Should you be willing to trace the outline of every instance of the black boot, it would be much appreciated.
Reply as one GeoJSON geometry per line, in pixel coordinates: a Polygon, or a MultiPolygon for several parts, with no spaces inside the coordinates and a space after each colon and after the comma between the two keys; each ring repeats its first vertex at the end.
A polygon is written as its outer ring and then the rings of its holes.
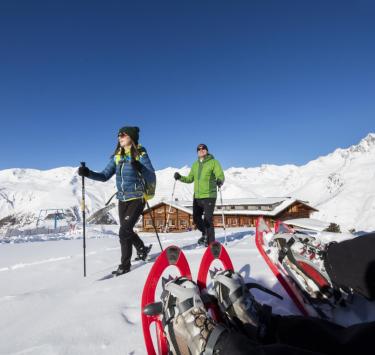
{"type": "Polygon", "coordinates": [[[199,238],[197,243],[199,244],[197,245],[201,245],[208,246],[208,240],[206,235],[204,234],[202,234],[201,238],[199,238]]]}
{"type": "Polygon", "coordinates": [[[116,275],[114,276],[119,276],[129,272],[130,270],[130,266],[125,266],[121,264],[118,267],[118,269],[114,271],[112,271],[112,274],[116,275]]]}
{"type": "Polygon", "coordinates": [[[137,251],[137,256],[134,260],[136,261],[141,260],[145,261],[147,258],[149,254],[152,247],[152,245],[151,243],[148,247],[144,246],[138,250],[137,251]]]}

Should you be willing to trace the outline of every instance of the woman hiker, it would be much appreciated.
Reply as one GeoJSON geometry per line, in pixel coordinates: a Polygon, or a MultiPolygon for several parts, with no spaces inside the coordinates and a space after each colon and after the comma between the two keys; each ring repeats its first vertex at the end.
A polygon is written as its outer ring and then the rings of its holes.
{"type": "Polygon", "coordinates": [[[213,220],[213,216],[217,195],[217,187],[221,187],[224,182],[224,174],[220,163],[215,159],[213,155],[208,153],[208,147],[204,144],[199,144],[197,148],[198,159],[193,164],[190,172],[188,176],[181,176],[177,171],[174,175],[174,178],[184,183],[194,183],[193,216],[194,222],[198,229],[202,233],[202,237],[198,240],[198,244],[202,244],[207,245],[215,240],[215,234],[213,220]],[[204,219],[202,218],[204,214],[204,219]]]}
{"type": "Polygon", "coordinates": [[[108,180],[116,173],[117,198],[119,201],[118,208],[120,224],[119,235],[121,247],[121,262],[117,269],[114,273],[118,276],[130,272],[132,252],[132,245],[136,248],[139,259],[145,260],[152,246],[146,247],[143,242],[133,229],[136,223],[143,211],[146,201],[150,199],[154,196],[156,184],[156,177],[154,169],[145,148],[138,144],[139,136],[139,127],[121,127],[118,133],[118,142],[114,154],[112,155],[108,164],[102,172],[96,172],[92,171],[86,167],[80,167],[78,171],[79,175],[95,180],[104,182],[108,180]]]}

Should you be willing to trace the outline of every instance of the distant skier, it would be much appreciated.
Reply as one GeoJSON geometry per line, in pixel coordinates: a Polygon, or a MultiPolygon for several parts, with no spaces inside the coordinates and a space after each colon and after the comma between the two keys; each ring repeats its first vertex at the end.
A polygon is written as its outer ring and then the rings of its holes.
{"type": "Polygon", "coordinates": [[[121,262],[117,270],[113,272],[118,276],[130,271],[132,251],[132,244],[136,248],[139,259],[145,260],[152,246],[146,247],[141,239],[133,230],[136,223],[143,211],[145,205],[145,201],[153,197],[156,185],[156,177],[154,169],[145,148],[138,144],[139,136],[139,127],[121,127],[118,133],[118,142],[114,154],[112,155],[108,164],[102,172],[95,172],[90,170],[86,167],[80,167],[78,171],[79,175],[95,180],[104,182],[108,180],[116,173],[117,196],[119,203],[118,208],[120,224],[119,236],[121,247],[121,262]]]}
{"type": "Polygon", "coordinates": [[[207,245],[215,240],[215,234],[213,220],[213,216],[217,195],[217,187],[221,187],[224,182],[224,174],[220,163],[215,159],[213,155],[208,153],[208,147],[204,144],[199,144],[197,148],[198,158],[193,164],[188,176],[181,176],[177,171],[174,175],[174,178],[184,183],[194,183],[193,216],[193,221],[202,234],[202,237],[198,240],[198,244],[202,244],[207,245]],[[204,214],[204,220],[202,218],[204,214]]]}

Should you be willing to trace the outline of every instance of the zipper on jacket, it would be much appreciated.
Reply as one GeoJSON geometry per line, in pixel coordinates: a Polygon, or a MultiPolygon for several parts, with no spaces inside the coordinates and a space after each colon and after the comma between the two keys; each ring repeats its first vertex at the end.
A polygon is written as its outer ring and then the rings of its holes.
{"type": "Polygon", "coordinates": [[[125,192],[123,186],[124,181],[123,178],[123,169],[125,162],[123,162],[120,170],[121,178],[122,179],[121,188],[124,195],[125,195],[125,192]]]}
{"type": "Polygon", "coordinates": [[[203,164],[204,160],[202,161],[199,160],[198,176],[198,196],[199,194],[199,189],[200,183],[201,171],[202,173],[203,164]]]}

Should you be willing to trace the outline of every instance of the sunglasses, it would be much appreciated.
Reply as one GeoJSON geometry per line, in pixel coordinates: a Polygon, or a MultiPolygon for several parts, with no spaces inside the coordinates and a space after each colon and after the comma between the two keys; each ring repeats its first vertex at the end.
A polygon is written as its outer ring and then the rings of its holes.
{"type": "Polygon", "coordinates": [[[117,135],[119,136],[117,137],[124,137],[128,135],[125,133],[121,133],[117,135]]]}
{"type": "Polygon", "coordinates": [[[205,150],[207,149],[203,147],[199,147],[198,149],[197,147],[197,151],[205,150]]]}

